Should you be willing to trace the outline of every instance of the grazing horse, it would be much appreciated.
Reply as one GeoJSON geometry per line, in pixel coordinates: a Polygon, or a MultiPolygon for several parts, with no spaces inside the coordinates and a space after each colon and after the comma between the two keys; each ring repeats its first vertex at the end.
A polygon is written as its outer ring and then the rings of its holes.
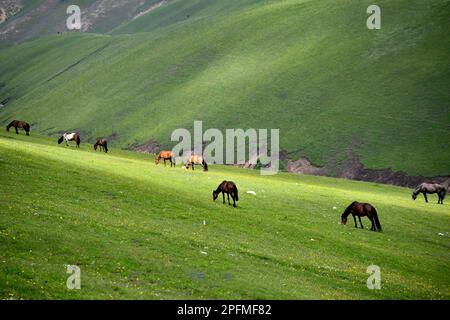
{"type": "Polygon", "coordinates": [[[213,201],[215,201],[220,193],[222,193],[223,197],[223,204],[225,204],[225,197],[224,195],[226,192],[227,196],[229,205],[231,205],[230,202],[230,194],[233,200],[233,207],[236,207],[236,201],[238,201],[239,200],[238,195],[238,190],[234,182],[224,180],[213,193],[213,201]]]}
{"type": "Polygon", "coordinates": [[[448,180],[441,184],[433,183],[422,183],[416,187],[412,194],[412,199],[414,200],[416,199],[418,194],[422,193],[424,197],[426,202],[428,202],[427,196],[427,192],[428,194],[432,194],[437,193],[438,197],[438,204],[443,204],[443,199],[445,198],[450,182],[450,180],[448,180]]]}
{"type": "Polygon", "coordinates": [[[23,129],[26,133],[27,136],[29,136],[30,129],[30,125],[26,122],[24,121],[14,120],[8,124],[6,128],[7,131],[9,132],[10,127],[14,127],[17,135],[18,134],[19,134],[18,130],[19,128],[23,129]]]}
{"type": "Polygon", "coordinates": [[[194,165],[202,165],[204,171],[208,171],[208,166],[203,157],[201,156],[195,155],[193,154],[187,158],[185,162],[185,166],[187,170],[188,169],[190,165],[192,168],[193,171],[194,169],[194,165]]]}
{"type": "Polygon", "coordinates": [[[172,164],[174,168],[176,166],[175,161],[175,159],[171,151],[161,151],[155,159],[155,163],[157,166],[162,158],[164,160],[164,164],[166,167],[166,160],[167,160],[171,161],[170,162],[172,168],[172,164]]]}
{"type": "Polygon", "coordinates": [[[355,228],[357,228],[357,224],[355,216],[358,216],[359,221],[362,229],[364,228],[361,222],[361,216],[367,216],[370,220],[372,224],[371,229],[373,231],[382,231],[382,229],[378,216],[376,209],[372,205],[368,203],[360,203],[355,201],[349,205],[345,210],[341,217],[341,223],[345,225],[347,222],[347,218],[349,214],[352,214],[355,224],[355,228]]]}
{"type": "Polygon", "coordinates": [[[80,145],[80,138],[78,133],[69,133],[71,134],[64,133],[58,140],[58,144],[60,144],[64,141],[63,140],[65,141],[67,146],[69,146],[69,141],[75,141],[78,149],[80,145]]]}
{"type": "Polygon", "coordinates": [[[102,138],[100,139],[98,139],[96,143],[94,145],[94,150],[97,150],[97,147],[99,147],[101,152],[102,150],[102,148],[105,153],[109,152],[108,151],[107,142],[108,141],[102,138]]]}

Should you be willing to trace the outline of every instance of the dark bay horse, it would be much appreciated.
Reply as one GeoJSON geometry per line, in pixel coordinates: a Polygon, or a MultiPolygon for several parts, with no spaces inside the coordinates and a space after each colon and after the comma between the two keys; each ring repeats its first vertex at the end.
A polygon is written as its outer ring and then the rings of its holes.
{"type": "Polygon", "coordinates": [[[30,129],[30,125],[26,122],[24,121],[14,120],[8,124],[6,128],[6,129],[9,133],[9,129],[12,127],[14,127],[17,135],[19,133],[18,130],[19,128],[23,129],[26,133],[27,136],[29,136],[30,129]]]}
{"type": "Polygon", "coordinates": [[[97,149],[98,146],[101,152],[102,150],[102,148],[105,153],[109,152],[108,151],[107,142],[108,141],[102,138],[101,138],[97,140],[97,141],[94,145],[94,150],[98,150],[97,149]]]}
{"type": "Polygon", "coordinates": [[[225,204],[225,192],[227,195],[229,205],[231,205],[230,202],[230,194],[233,200],[233,207],[236,207],[236,201],[238,201],[239,200],[238,195],[238,190],[234,182],[224,180],[218,187],[217,189],[213,191],[213,201],[215,201],[220,193],[222,193],[223,197],[223,204],[225,204]]]}
{"type": "Polygon", "coordinates": [[[432,194],[437,193],[438,197],[438,204],[443,204],[443,201],[447,193],[450,182],[450,180],[448,180],[441,184],[433,183],[422,183],[416,187],[412,194],[412,199],[414,200],[416,199],[418,194],[422,193],[424,197],[426,202],[428,202],[427,195],[428,194],[432,194]]]}
{"type": "Polygon", "coordinates": [[[69,141],[75,141],[78,149],[80,145],[80,137],[78,133],[69,133],[71,134],[64,133],[58,140],[58,144],[60,144],[64,141],[65,141],[67,146],[69,146],[69,141]]]}
{"type": "Polygon", "coordinates": [[[191,165],[192,169],[193,171],[194,169],[194,165],[202,165],[204,171],[208,171],[208,166],[203,157],[201,156],[195,155],[193,154],[186,159],[185,164],[186,169],[188,169],[191,165]]]}
{"type": "Polygon", "coordinates": [[[367,203],[360,203],[355,201],[349,205],[345,210],[341,217],[341,223],[345,225],[347,222],[347,218],[349,214],[352,214],[355,224],[355,228],[357,228],[357,224],[355,216],[358,216],[359,221],[362,229],[364,228],[361,222],[361,216],[367,216],[370,220],[372,224],[371,229],[373,231],[382,231],[382,228],[376,210],[371,204],[367,203]]]}
{"type": "Polygon", "coordinates": [[[155,163],[157,166],[162,158],[164,160],[164,164],[166,167],[166,160],[167,160],[171,161],[170,162],[172,168],[172,164],[174,168],[176,166],[175,161],[175,159],[171,151],[161,151],[155,159],[155,163]]]}

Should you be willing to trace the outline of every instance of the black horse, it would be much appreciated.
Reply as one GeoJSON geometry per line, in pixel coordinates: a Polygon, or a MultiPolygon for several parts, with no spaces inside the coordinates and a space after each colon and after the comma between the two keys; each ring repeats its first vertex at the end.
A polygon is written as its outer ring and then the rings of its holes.
{"type": "Polygon", "coordinates": [[[30,129],[30,125],[26,122],[24,121],[14,120],[8,124],[6,128],[6,129],[9,133],[9,129],[12,127],[14,127],[17,135],[18,134],[19,134],[18,130],[19,128],[23,129],[26,133],[27,136],[29,136],[30,129]]]}

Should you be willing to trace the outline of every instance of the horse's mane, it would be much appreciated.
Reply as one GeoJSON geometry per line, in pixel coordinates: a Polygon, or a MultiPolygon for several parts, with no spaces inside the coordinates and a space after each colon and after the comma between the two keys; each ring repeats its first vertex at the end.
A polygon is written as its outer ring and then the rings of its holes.
{"type": "Polygon", "coordinates": [[[423,184],[424,183],[421,183],[414,189],[413,194],[418,194],[419,193],[421,188],[423,184]]]}
{"type": "Polygon", "coordinates": [[[350,212],[354,204],[358,202],[357,201],[353,201],[345,210],[343,214],[344,215],[348,215],[350,212]]]}

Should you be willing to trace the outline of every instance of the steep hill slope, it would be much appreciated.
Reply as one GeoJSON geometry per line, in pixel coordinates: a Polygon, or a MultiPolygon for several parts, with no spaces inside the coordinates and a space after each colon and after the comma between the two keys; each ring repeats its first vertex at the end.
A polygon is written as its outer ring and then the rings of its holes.
{"type": "Polygon", "coordinates": [[[13,118],[25,119],[33,124],[33,130],[53,135],[62,130],[78,129],[90,141],[98,136],[114,136],[113,146],[127,147],[154,139],[164,147],[170,147],[170,132],[179,127],[191,128],[194,120],[203,120],[204,128],[280,128],[281,149],[292,159],[305,155],[315,166],[325,166],[325,174],[340,175],[360,161],[365,168],[401,170],[411,175],[437,176],[450,174],[449,89],[449,1],[379,1],[382,11],[382,30],[367,30],[366,25],[366,9],[371,1],[288,1],[232,1],[227,8],[218,1],[194,1],[192,7],[181,1],[171,2],[112,31],[112,35],[77,34],[54,36],[36,40],[0,51],[0,99],[10,101],[0,109],[0,121],[6,122],[13,118]]]}

